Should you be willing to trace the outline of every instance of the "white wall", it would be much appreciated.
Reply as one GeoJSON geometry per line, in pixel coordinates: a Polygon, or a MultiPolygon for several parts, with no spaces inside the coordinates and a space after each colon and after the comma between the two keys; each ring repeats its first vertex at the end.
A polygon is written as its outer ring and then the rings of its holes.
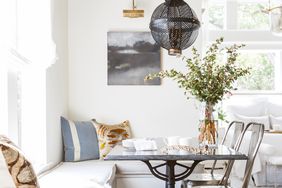
{"type": "MultiPolygon", "coordinates": [[[[69,114],[71,119],[78,120],[88,120],[95,117],[99,122],[115,123],[120,122],[126,119],[130,120],[134,136],[138,137],[165,136],[173,135],[188,136],[194,136],[197,134],[198,112],[195,108],[195,104],[194,100],[187,100],[182,91],[175,83],[169,80],[163,80],[162,86],[107,86],[107,31],[149,31],[149,24],[151,15],[153,11],[159,4],[164,2],[164,0],[141,0],[137,1],[137,6],[145,10],[145,18],[131,19],[122,17],[122,10],[131,7],[131,0],[122,0],[118,1],[114,0],[99,1],[91,0],[69,0],[68,6],[69,56],[69,114]]],[[[167,51],[164,51],[162,57],[162,65],[164,69],[175,67],[182,69],[183,65],[176,62],[181,60],[167,56],[167,51]]],[[[201,17],[201,1],[197,0],[186,1],[196,12],[199,18],[201,17]]],[[[199,36],[195,44],[198,49],[201,45],[201,36],[199,36]]],[[[185,50],[183,54],[188,55],[189,50],[185,50]]]]}
{"type": "Polygon", "coordinates": [[[67,21],[67,0],[53,0],[54,6],[54,25],[53,34],[57,49],[57,54],[58,58],[57,62],[48,69],[46,73],[46,119],[47,131],[46,135],[47,139],[47,162],[57,162],[61,161],[62,157],[62,140],[60,122],[60,115],[67,116],[68,102],[68,60],[67,21]]]}

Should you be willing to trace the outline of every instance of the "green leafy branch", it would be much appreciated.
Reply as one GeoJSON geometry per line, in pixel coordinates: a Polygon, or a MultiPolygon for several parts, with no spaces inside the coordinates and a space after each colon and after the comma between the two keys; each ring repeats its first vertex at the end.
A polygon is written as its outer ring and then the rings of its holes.
{"type": "Polygon", "coordinates": [[[233,83],[240,77],[249,74],[250,68],[245,68],[239,67],[236,63],[237,59],[239,55],[238,50],[246,45],[239,45],[235,44],[231,46],[227,47],[220,47],[223,42],[223,38],[219,38],[210,46],[206,52],[206,55],[201,59],[200,54],[196,48],[192,47],[192,57],[190,58],[183,57],[182,61],[186,62],[187,69],[185,73],[174,69],[161,71],[157,73],[147,75],[145,80],[150,80],[156,78],[170,78],[176,81],[179,87],[184,89],[186,95],[190,94],[196,97],[199,101],[208,103],[212,105],[216,105],[220,101],[221,101],[226,94],[237,88],[233,88],[233,83]],[[227,56],[227,61],[224,63],[218,63],[220,57],[224,52],[227,56]]]}

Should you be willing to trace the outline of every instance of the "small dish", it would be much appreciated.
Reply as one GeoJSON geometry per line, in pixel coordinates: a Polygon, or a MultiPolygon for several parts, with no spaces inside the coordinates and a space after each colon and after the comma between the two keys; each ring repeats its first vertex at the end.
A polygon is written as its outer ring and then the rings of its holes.
{"type": "Polygon", "coordinates": [[[127,140],[122,140],[122,146],[127,149],[134,149],[135,147],[134,148],[134,143],[135,139],[125,139],[127,140]]]}

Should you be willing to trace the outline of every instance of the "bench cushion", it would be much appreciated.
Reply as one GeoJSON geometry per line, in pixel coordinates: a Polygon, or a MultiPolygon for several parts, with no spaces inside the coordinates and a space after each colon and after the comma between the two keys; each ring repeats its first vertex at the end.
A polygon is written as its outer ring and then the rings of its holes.
{"type": "Polygon", "coordinates": [[[60,188],[64,187],[71,188],[111,188],[114,178],[116,170],[114,163],[110,161],[90,160],[89,161],[75,162],[65,162],[60,164],[56,167],[45,173],[39,177],[39,181],[41,188],[60,188]]]}

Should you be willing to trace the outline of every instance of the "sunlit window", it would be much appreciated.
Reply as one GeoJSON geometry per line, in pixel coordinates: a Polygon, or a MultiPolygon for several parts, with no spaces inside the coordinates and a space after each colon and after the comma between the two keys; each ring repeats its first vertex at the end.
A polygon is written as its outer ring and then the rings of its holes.
{"type": "Polygon", "coordinates": [[[238,3],[238,29],[243,29],[250,30],[255,29],[264,30],[268,30],[269,28],[269,21],[268,14],[265,13],[261,10],[264,10],[268,5],[267,3],[257,2],[256,3],[252,2],[242,2],[242,1],[238,3]]]}
{"type": "Polygon", "coordinates": [[[268,7],[268,1],[264,0],[258,1],[242,0],[234,1],[230,1],[210,0],[208,4],[208,9],[209,29],[213,30],[226,29],[226,25],[232,25],[232,29],[247,30],[267,30],[269,27],[269,21],[268,14],[263,11],[268,7]]]}
{"type": "Polygon", "coordinates": [[[225,15],[225,5],[222,1],[220,2],[210,2],[209,5],[208,13],[209,25],[208,27],[211,29],[217,30],[218,29],[223,29],[225,26],[225,19],[224,21],[225,15]]]}
{"type": "Polygon", "coordinates": [[[19,146],[28,157],[35,167],[47,163],[46,144],[46,68],[50,66],[56,60],[55,53],[56,49],[52,39],[51,16],[51,4],[50,0],[27,0],[23,1],[19,0],[8,0],[6,1],[0,1],[0,21],[1,25],[0,36],[0,97],[0,119],[1,123],[0,128],[0,134],[6,134],[13,142],[19,146]]]}
{"type": "MultiPolygon", "coordinates": [[[[281,67],[282,59],[282,41],[281,37],[274,36],[270,30],[269,15],[264,11],[269,7],[268,0],[262,0],[258,1],[254,0],[208,0],[207,7],[208,12],[204,16],[205,20],[209,20],[209,23],[206,28],[207,30],[206,34],[207,44],[211,43],[216,39],[220,37],[224,37],[224,45],[237,44],[244,44],[247,46],[241,50],[241,54],[238,59],[238,63],[243,66],[251,68],[250,74],[239,79],[236,83],[237,93],[244,92],[258,93],[267,92],[271,93],[276,92],[282,92],[282,71],[281,67]]],[[[277,1],[273,0],[272,3],[277,3],[277,1]]],[[[219,61],[225,62],[224,59],[219,61]]]]}
{"type": "Polygon", "coordinates": [[[241,56],[239,58],[238,62],[245,67],[249,67],[251,68],[250,73],[249,75],[239,79],[237,83],[237,86],[239,90],[275,90],[275,69],[277,57],[277,53],[273,52],[256,52],[249,51],[245,52],[242,52],[241,56]]]}

